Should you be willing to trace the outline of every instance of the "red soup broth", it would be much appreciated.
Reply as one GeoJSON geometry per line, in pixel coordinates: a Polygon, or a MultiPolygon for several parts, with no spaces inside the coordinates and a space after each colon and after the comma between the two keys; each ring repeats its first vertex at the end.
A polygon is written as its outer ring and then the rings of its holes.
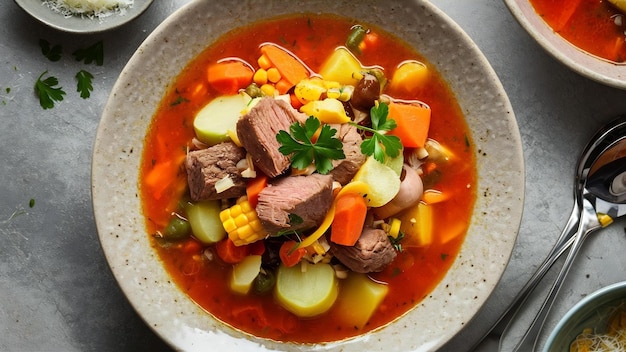
{"type": "Polygon", "coordinates": [[[570,43],[588,53],[613,62],[622,63],[626,58],[626,17],[606,0],[529,0],[535,10],[553,30],[570,43]]]}
{"type": "MultiPolygon", "coordinates": [[[[205,254],[207,248],[194,239],[164,245],[152,235],[164,228],[180,203],[188,198],[183,161],[194,137],[193,120],[196,113],[219,94],[208,85],[206,77],[207,66],[225,57],[238,57],[256,67],[260,43],[271,42],[281,45],[296,55],[315,72],[334,49],[342,45],[356,21],[328,15],[307,14],[294,17],[286,17],[250,25],[227,33],[201,53],[185,67],[159,105],[146,137],[139,181],[147,231],[159,256],[174,282],[197,304],[221,321],[254,336],[282,341],[309,343],[340,340],[362,334],[385,325],[411,310],[434,289],[449,269],[458,253],[468,227],[475,199],[476,174],[474,152],[468,127],[452,92],[432,66],[426,87],[411,96],[385,92],[397,98],[422,100],[432,108],[433,113],[429,136],[450,150],[454,156],[445,164],[437,165],[433,188],[453,196],[448,200],[432,206],[434,217],[434,242],[428,247],[412,246],[408,240],[395,260],[382,272],[370,276],[388,285],[388,294],[365,326],[359,329],[344,323],[334,307],[319,317],[301,319],[281,307],[271,295],[239,295],[231,292],[227,284],[232,266],[217,260],[209,260],[205,254]]],[[[363,50],[359,58],[363,64],[381,66],[389,78],[398,64],[409,59],[427,63],[426,59],[398,38],[375,27],[369,28],[378,35],[374,49],[363,50]]]]}

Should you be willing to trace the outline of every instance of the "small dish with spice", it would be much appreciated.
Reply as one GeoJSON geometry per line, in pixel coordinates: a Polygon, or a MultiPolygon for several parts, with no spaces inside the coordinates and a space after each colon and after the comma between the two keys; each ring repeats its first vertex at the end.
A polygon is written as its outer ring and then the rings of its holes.
{"type": "Polygon", "coordinates": [[[15,0],[18,6],[30,15],[42,23],[58,30],[66,32],[85,34],[101,32],[119,27],[141,15],[151,4],[154,0],[125,0],[121,1],[111,0],[92,1],[76,0],[15,0]]]}

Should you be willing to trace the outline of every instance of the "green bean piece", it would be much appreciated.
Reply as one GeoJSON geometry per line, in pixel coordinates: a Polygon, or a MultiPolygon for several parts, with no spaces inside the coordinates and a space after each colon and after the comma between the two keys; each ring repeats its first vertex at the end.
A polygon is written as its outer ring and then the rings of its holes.
{"type": "Polygon", "coordinates": [[[188,221],[179,217],[179,216],[174,215],[164,230],[163,233],[164,238],[168,240],[180,240],[189,237],[191,227],[188,221]]]}
{"type": "Polygon", "coordinates": [[[253,288],[255,293],[260,294],[265,294],[271,291],[275,285],[276,279],[275,273],[271,270],[263,269],[255,279],[253,283],[253,288]]]}
{"type": "Polygon", "coordinates": [[[351,31],[347,38],[345,45],[352,53],[360,54],[361,52],[359,47],[365,36],[367,30],[360,25],[353,26],[351,31]]]}

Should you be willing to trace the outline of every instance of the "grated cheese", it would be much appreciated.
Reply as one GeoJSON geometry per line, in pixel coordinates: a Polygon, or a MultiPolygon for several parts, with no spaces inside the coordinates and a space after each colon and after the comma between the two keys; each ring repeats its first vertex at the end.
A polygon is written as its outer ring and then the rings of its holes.
{"type": "Polygon", "coordinates": [[[626,352],[626,307],[623,302],[611,312],[605,332],[600,332],[593,328],[585,328],[570,345],[570,352],[626,352]]]}
{"type": "Polygon", "coordinates": [[[81,15],[89,17],[95,17],[99,18],[108,16],[117,13],[122,14],[133,5],[134,0],[43,0],[43,3],[53,10],[65,16],[81,15]]]}

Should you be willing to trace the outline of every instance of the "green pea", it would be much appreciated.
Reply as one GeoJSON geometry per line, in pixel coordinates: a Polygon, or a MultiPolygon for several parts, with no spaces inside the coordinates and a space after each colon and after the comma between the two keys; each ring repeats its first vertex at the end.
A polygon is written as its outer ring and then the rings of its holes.
{"type": "Polygon", "coordinates": [[[189,236],[190,232],[190,225],[188,221],[179,217],[174,215],[164,230],[163,233],[164,238],[168,240],[178,240],[183,239],[189,236]]]}
{"type": "Polygon", "coordinates": [[[264,294],[270,292],[274,287],[276,282],[276,278],[275,273],[271,270],[263,269],[255,279],[253,283],[253,287],[254,291],[258,294],[264,294]]]}
{"type": "Polygon", "coordinates": [[[263,93],[258,85],[254,83],[253,83],[246,87],[245,92],[247,94],[252,98],[261,97],[263,96],[263,93]]]}

